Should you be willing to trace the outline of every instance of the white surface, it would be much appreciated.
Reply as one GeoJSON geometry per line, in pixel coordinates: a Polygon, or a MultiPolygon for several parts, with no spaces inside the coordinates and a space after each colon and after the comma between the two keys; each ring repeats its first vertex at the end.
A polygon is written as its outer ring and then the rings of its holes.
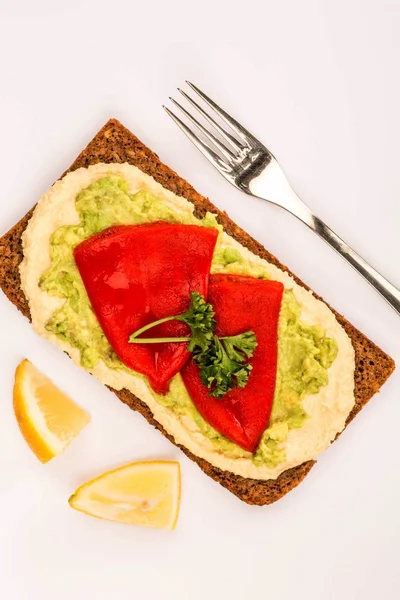
{"type": "MultiPolygon", "coordinates": [[[[0,227],[4,233],[59,175],[110,116],[118,117],[171,166],[228,213],[391,355],[400,361],[400,319],[360,277],[305,227],[275,207],[242,197],[211,168],[160,109],[186,77],[194,81],[264,140],[281,161],[299,194],[340,234],[398,286],[400,194],[398,138],[400,133],[398,67],[400,56],[400,5],[396,0],[258,1],[245,13],[240,2],[162,2],[156,11],[154,3],[79,1],[0,1],[0,153],[2,180],[0,227]]],[[[333,447],[326,452],[303,484],[272,507],[248,508],[208,478],[152,428],[54,348],[38,338],[5,297],[1,295],[0,379],[2,383],[0,414],[0,597],[10,600],[47,599],[165,598],[170,599],[265,596],[276,599],[301,598],[312,600],[398,598],[398,564],[400,548],[400,478],[398,372],[333,447]],[[175,533],[148,531],[95,520],[72,511],[66,502],[71,492],[85,479],[130,460],[150,457],[178,459],[184,472],[181,516],[175,533]],[[12,413],[11,396],[14,367],[26,355],[92,414],[92,422],[65,454],[46,466],[39,464],[21,439],[12,413]]]]}

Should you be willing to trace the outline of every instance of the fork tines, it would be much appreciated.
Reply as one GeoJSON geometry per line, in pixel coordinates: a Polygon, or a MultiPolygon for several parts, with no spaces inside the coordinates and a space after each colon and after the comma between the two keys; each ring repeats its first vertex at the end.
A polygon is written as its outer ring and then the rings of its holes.
{"type": "Polygon", "coordinates": [[[193,143],[213,164],[217,168],[222,171],[230,170],[241,160],[248,149],[257,142],[254,136],[196,86],[187,80],[188,85],[211,110],[208,112],[184,91],[178,88],[180,93],[211,127],[207,128],[177,101],[172,98],[169,99],[201,133],[202,137],[198,135],[168,107],[163,107],[169,115],[193,143]],[[230,127],[231,133],[212,116],[210,112],[230,127]],[[213,130],[219,135],[221,140],[214,134],[213,130]]]}

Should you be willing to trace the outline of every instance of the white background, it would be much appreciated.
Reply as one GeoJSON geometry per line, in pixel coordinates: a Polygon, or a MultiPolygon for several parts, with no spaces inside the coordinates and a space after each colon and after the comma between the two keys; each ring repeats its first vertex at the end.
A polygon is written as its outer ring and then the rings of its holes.
{"type": "MultiPolygon", "coordinates": [[[[373,0],[221,2],[156,2],[70,0],[0,1],[0,153],[1,175],[0,227],[2,234],[17,221],[70,163],[109,117],[117,117],[177,171],[259,240],[385,350],[400,361],[400,318],[348,265],[302,224],[278,208],[240,195],[213,170],[160,108],[186,79],[193,80],[260,137],[280,160],[297,191],[320,216],[400,288],[399,268],[400,4],[397,0],[373,0]]],[[[400,523],[399,374],[395,374],[341,438],[321,458],[304,483],[277,504],[262,508],[247,506],[213,482],[145,422],[57,350],[38,338],[14,307],[0,293],[0,597],[9,600],[126,599],[303,598],[311,600],[398,598],[400,523]],[[95,520],[70,510],[66,500],[81,482],[107,469],[135,459],[156,457],[180,460],[183,474],[183,494],[180,520],[175,532],[156,532],[95,520]],[[20,438],[12,410],[13,373],[18,362],[26,355],[92,414],[92,422],[64,455],[43,467],[20,438]]]]}

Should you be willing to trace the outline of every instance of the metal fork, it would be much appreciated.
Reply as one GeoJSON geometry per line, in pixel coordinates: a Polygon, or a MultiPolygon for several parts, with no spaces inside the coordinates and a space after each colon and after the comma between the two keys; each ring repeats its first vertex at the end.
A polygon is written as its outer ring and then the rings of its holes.
{"type": "Polygon", "coordinates": [[[322,238],[343,257],[383,296],[392,307],[400,314],[400,291],[373,268],[310,210],[304,202],[293,191],[283,171],[272,153],[255,137],[195,85],[187,81],[188,85],[211,110],[207,111],[183,90],[177,89],[210,126],[206,127],[174,99],[170,98],[172,102],[202,134],[201,138],[166,106],[162,107],[202,153],[229,182],[242,191],[249,195],[260,198],[282,207],[298,218],[322,238]],[[228,126],[223,126],[216,118],[228,126]]]}

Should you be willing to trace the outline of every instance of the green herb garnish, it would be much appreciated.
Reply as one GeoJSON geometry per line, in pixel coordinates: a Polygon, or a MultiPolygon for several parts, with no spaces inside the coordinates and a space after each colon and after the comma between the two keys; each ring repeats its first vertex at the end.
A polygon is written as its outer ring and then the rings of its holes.
{"type": "Polygon", "coordinates": [[[192,292],[190,305],[187,311],[181,315],[166,317],[153,322],[139,329],[130,336],[129,343],[153,343],[176,342],[189,342],[188,350],[192,352],[197,348],[203,351],[207,349],[211,341],[215,325],[214,312],[212,305],[206,302],[203,296],[197,292],[192,292]],[[191,337],[142,338],[138,339],[139,335],[156,326],[172,320],[177,320],[185,323],[191,328],[191,337]]]}
{"type": "Polygon", "coordinates": [[[246,359],[252,357],[257,344],[256,336],[253,331],[248,331],[238,335],[220,338],[213,334],[211,343],[205,352],[194,353],[194,359],[200,368],[200,376],[203,383],[211,390],[210,394],[217,398],[223,397],[227,392],[235,387],[243,388],[247,383],[253,366],[246,361],[246,359]]]}
{"type": "Polygon", "coordinates": [[[197,292],[192,292],[190,306],[184,314],[159,319],[139,329],[130,336],[129,343],[136,343],[189,342],[188,350],[193,353],[193,358],[200,368],[200,375],[203,383],[208,387],[211,395],[217,398],[222,398],[227,392],[235,387],[243,388],[247,383],[252,367],[246,360],[252,357],[257,344],[256,336],[252,330],[233,336],[219,337],[214,334],[215,323],[213,306],[206,302],[203,296],[197,292]],[[184,322],[190,327],[192,337],[138,338],[144,332],[156,326],[171,320],[176,320],[184,322]]]}

